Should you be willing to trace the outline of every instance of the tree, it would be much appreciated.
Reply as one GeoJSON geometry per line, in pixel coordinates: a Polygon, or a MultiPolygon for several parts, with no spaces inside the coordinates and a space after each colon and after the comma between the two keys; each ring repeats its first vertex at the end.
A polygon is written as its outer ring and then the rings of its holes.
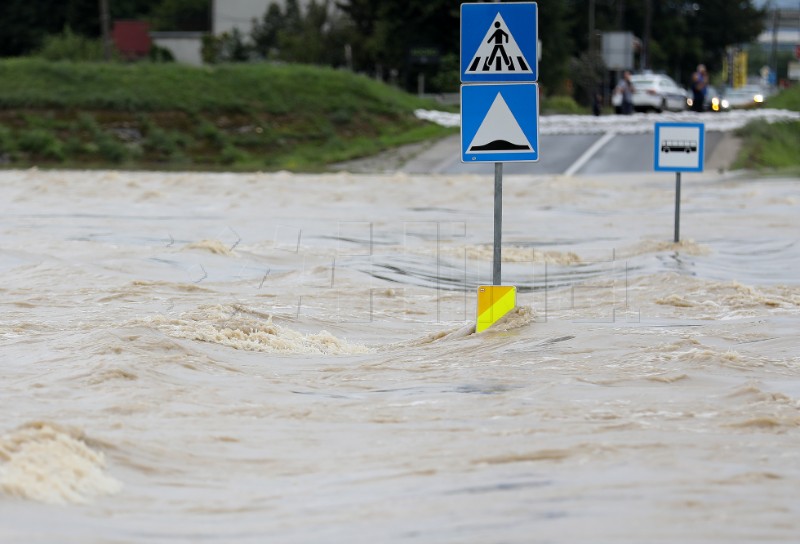
{"type": "Polygon", "coordinates": [[[260,21],[254,19],[251,37],[256,54],[264,58],[269,58],[277,53],[280,32],[286,26],[285,21],[285,17],[279,5],[273,2],[269,5],[267,10],[260,21]]]}
{"type": "Polygon", "coordinates": [[[211,12],[211,0],[160,0],[154,7],[149,17],[154,29],[166,31],[205,31],[210,30],[211,12]]]}
{"type": "Polygon", "coordinates": [[[766,8],[757,9],[749,0],[705,0],[698,3],[700,7],[696,15],[696,25],[697,33],[703,45],[704,54],[702,59],[709,67],[715,70],[720,68],[726,47],[734,45],[750,43],[757,38],[764,28],[766,13],[766,8]]]}
{"type": "Polygon", "coordinates": [[[19,55],[30,51],[40,43],[47,27],[51,29],[58,24],[58,15],[46,7],[39,13],[41,6],[35,6],[32,2],[25,0],[5,0],[0,7],[0,56],[19,55]]]}
{"type": "MultiPolygon", "coordinates": [[[[66,28],[77,35],[95,38],[99,36],[101,31],[98,0],[1,0],[0,5],[0,56],[12,56],[29,54],[38,49],[46,36],[62,33],[66,28]]],[[[148,16],[154,8],[160,5],[163,0],[111,0],[109,3],[111,19],[142,19],[148,16]]]]}
{"type": "Polygon", "coordinates": [[[570,23],[568,6],[561,0],[538,0],[538,36],[541,43],[541,52],[542,58],[539,64],[539,81],[544,92],[551,94],[562,94],[569,70],[569,60],[574,47],[574,41],[571,35],[572,27],[570,23]]]}
{"type": "Polygon", "coordinates": [[[396,71],[409,88],[416,83],[409,59],[410,50],[417,47],[434,48],[443,54],[457,54],[459,46],[459,5],[449,0],[340,0],[337,4],[352,20],[358,34],[348,36],[353,42],[353,55],[356,69],[375,73],[396,71]]]}
{"type": "Polygon", "coordinates": [[[295,0],[288,0],[285,16],[285,28],[280,31],[278,35],[279,54],[283,59],[300,63],[337,65],[343,63],[344,53],[338,45],[335,38],[337,27],[330,13],[330,6],[328,0],[321,1],[311,0],[307,6],[305,13],[300,10],[295,0]]]}
{"type": "Polygon", "coordinates": [[[251,33],[252,49],[256,56],[269,59],[278,59],[291,62],[336,66],[344,64],[345,60],[344,48],[348,37],[354,33],[352,25],[345,17],[332,13],[330,0],[310,0],[305,9],[301,9],[297,0],[287,0],[284,9],[276,3],[271,3],[260,20],[254,20],[251,33]]]}
{"type": "MultiPolygon", "coordinates": [[[[763,27],[765,16],[764,10],[756,8],[751,0],[649,0],[650,20],[657,23],[651,25],[648,56],[648,63],[653,70],[666,72],[676,80],[686,82],[698,63],[705,63],[712,72],[720,68],[726,46],[747,43],[757,37],[763,27]]],[[[648,2],[617,0],[596,0],[590,5],[584,0],[566,0],[568,7],[567,18],[573,22],[573,37],[576,47],[572,55],[589,50],[589,5],[594,6],[595,31],[628,30],[641,39],[647,34],[648,2]]]]}

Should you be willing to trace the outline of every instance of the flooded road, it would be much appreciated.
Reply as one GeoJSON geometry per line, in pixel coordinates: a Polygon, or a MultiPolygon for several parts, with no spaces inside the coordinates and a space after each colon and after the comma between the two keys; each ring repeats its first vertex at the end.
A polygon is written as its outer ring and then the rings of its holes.
{"type": "Polygon", "coordinates": [[[504,283],[519,286],[519,307],[494,329],[474,335],[476,286],[491,282],[493,182],[483,175],[219,174],[30,171],[0,171],[0,347],[0,541],[33,543],[222,542],[795,542],[800,531],[800,340],[800,217],[798,180],[712,173],[684,175],[680,243],[673,244],[674,177],[669,174],[559,176],[508,175],[504,182],[504,283]]]}
{"type": "MultiPolygon", "coordinates": [[[[771,109],[735,110],[722,113],[673,112],[594,116],[580,115],[541,115],[537,122],[540,138],[539,160],[534,163],[517,162],[504,164],[505,173],[520,175],[599,175],[619,173],[648,173],[654,170],[654,156],[653,128],[656,123],[702,123],[705,128],[705,170],[729,170],[737,153],[727,148],[733,143],[725,139],[750,121],[761,120],[776,122],[800,119],[799,112],[771,109]]],[[[445,139],[406,163],[401,170],[410,173],[420,173],[493,175],[493,163],[461,163],[461,134],[445,139]]],[[[419,110],[417,115],[445,126],[459,127],[460,114],[419,110]]]]}

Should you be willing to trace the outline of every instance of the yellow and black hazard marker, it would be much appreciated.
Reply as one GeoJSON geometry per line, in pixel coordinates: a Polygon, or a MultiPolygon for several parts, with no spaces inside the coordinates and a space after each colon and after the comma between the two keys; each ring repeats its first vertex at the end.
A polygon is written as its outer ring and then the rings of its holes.
{"type": "Polygon", "coordinates": [[[516,287],[512,286],[508,286],[493,285],[491,286],[479,286],[477,300],[476,332],[481,332],[490,327],[516,307],[516,287]]]}

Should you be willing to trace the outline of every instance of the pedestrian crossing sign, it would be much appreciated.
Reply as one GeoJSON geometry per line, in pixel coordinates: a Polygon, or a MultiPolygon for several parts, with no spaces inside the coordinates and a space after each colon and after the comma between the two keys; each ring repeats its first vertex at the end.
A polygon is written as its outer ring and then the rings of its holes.
{"type": "Polygon", "coordinates": [[[537,39],[538,31],[538,18],[537,3],[474,3],[461,5],[461,81],[465,83],[488,82],[535,82],[538,77],[537,39]]]}
{"type": "Polygon", "coordinates": [[[468,163],[489,162],[536,162],[539,157],[538,124],[538,87],[536,83],[511,83],[509,84],[489,84],[463,85],[461,89],[461,126],[462,162],[468,163]]]}

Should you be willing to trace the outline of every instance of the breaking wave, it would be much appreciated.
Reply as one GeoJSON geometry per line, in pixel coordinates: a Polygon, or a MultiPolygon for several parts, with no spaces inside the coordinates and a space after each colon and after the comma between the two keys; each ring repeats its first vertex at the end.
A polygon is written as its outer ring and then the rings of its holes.
{"type": "Polygon", "coordinates": [[[81,504],[90,502],[93,498],[118,493],[123,487],[119,481],[107,474],[104,454],[87,446],[86,439],[80,431],[45,422],[33,422],[22,426],[8,434],[0,436],[0,490],[3,494],[51,504],[81,504]]]}
{"type": "Polygon", "coordinates": [[[153,327],[174,337],[213,343],[240,350],[288,354],[314,354],[337,355],[369,353],[371,349],[364,345],[345,341],[324,330],[314,334],[303,334],[288,327],[275,324],[271,315],[263,314],[240,305],[215,305],[198,308],[194,311],[183,313],[176,317],[158,316],[146,319],[143,324],[153,327]]]}

